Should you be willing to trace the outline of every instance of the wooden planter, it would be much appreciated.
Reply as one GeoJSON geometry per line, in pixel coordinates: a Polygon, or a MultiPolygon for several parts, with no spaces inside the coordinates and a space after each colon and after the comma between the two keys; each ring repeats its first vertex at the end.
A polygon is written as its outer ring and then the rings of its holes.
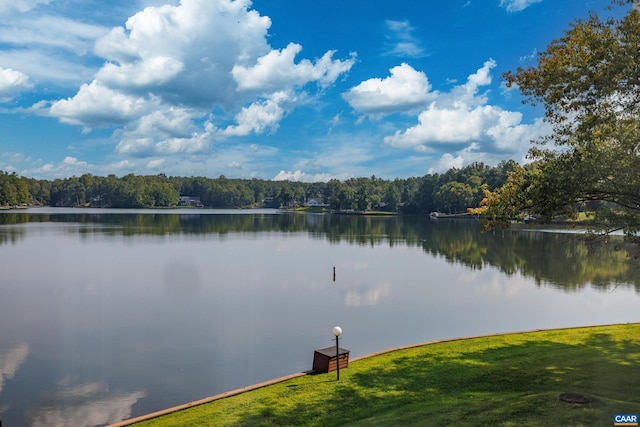
{"type": "MultiPolygon", "coordinates": [[[[337,358],[335,346],[322,349],[314,350],[313,371],[326,373],[335,371],[337,358]]],[[[343,348],[339,348],[339,368],[343,369],[348,367],[349,354],[349,350],[343,348]]]]}

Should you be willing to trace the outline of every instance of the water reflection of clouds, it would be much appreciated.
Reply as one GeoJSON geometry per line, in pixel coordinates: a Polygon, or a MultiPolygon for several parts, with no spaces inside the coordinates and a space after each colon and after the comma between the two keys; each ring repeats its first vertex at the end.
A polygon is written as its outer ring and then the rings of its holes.
{"type": "Polygon", "coordinates": [[[69,380],[64,380],[58,384],[62,386],[57,393],[41,404],[29,410],[28,416],[31,427],[82,426],[90,426],[112,424],[131,417],[132,407],[138,400],[145,397],[146,393],[142,391],[132,392],[114,392],[107,394],[108,388],[100,382],[94,382],[77,385],[67,385],[69,380]]]}
{"type": "Polygon", "coordinates": [[[346,292],[344,299],[346,306],[350,307],[373,306],[377,305],[381,300],[389,295],[390,287],[388,283],[382,283],[377,285],[373,285],[364,289],[353,289],[346,292]]]}
{"type": "Polygon", "coordinates": [[[362,262],[357,262],[353,264],[353,271],[354,271],[358,272],[367,270],[369,266],[367,261],[360,261],[362,262]]]}
{"type": "Polygon", "coordinates": [[[520,295],[524,292],[530,291],[531,286],[529,281],[519,275],[506,276],[497,274],[493,271],[478,271],[471,274],[461,274],[457,281],[462,284],[466,284],[472,288],[476,294],[483,295],[493,294],[501,297],[512,298],[520,295]]]}
{"type": "Polygon", "coordinates": [[[341,282],[348,283],[343,293],[345,306],[350,307],[374,306],[378,304],[389,295],[391,287],[389,283],[382,281],[378,283],[370,284],[364,281],[367,276],[362,274],[370,269],[370,264],[368,260],[356,260],[346,263],[342,263],[339,267],[339,278],[341,282]],[[342,272],[346,273],[346,281],[342,281],[343,277],[342,272]]]}
{"type": "Polygon", "coordinates": [[[14,378],[15,374],[27,357],[30,349],[26,343],[16,345],[4,354],[0,354],[0,395],[2,392],[5,380],[14,378]]]}

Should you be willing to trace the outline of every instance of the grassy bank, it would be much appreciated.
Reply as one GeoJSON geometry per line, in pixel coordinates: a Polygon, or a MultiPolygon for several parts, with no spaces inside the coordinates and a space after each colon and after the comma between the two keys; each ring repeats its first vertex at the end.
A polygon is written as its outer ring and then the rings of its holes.
{"type": "Polygon", "coordinates": [[[486,337],[430,344],[354,361],[341,374],[338,383],[334,373],[303,376],[281,383],[195,407],[141,423],[135,426],[284,426],[338,426],[457,425],[532,426],[549,425],[594,426],[613,425],[614,413],[640,413],[640,324],[621,325],[535,332],[486,337]],[[567,404],[557,397],[563,392],[575,392],[588,396],[593,402],[586,404],[567,404]]]}

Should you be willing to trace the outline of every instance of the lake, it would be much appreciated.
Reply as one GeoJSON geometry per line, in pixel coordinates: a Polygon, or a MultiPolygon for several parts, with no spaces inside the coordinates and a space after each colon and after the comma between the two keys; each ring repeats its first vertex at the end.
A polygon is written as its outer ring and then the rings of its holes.
{"type": "Polygon", "coordinates": [[[462,336],[526,330],[640,321],[640,274],[634,250],[614,237],[605,245],[596,243],[575,230],[523,226],[481,234],[477,220],[432,220],[422,217],[373,217],[283,213],[273,210],[229,211],[205,210],[108,210],[39,208],[22,211],[0,211],[0,418],[5,426],[104,425],[292,373],[311,370],[314,350],[334,345],[332,330],[337,325],[344,330],[339,342],[354,357],[401,345],[462,336]]]}

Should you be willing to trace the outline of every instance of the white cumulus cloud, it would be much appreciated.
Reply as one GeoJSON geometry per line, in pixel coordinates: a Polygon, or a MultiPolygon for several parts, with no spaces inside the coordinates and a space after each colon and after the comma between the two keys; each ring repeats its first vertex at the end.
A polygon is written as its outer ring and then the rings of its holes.
{"type": "Polygon", "coordinates": [[[118,127],[114,135],[120,139],[115,150],[122,155],[140,157],[182,153],[205,153],[216,139],[275,131],[284,116],[306,98],[305,85],[312,84],[324,89],[349,70],[356,60],[352,56],[345,60],[334,59],[335,51],[329,51],[313,61],[303,58],[295,61],[303,47],[292,42],[282,49],[273,49],[267,42],[271,20],[251,8],[251,0],[182,0],[174,5],[150,6],[130,17],[122,27],[115,27],[95,42],[95,53],[105,60],[90,82],[82,85],[74,96],[52,102],[48,112],[62,122],[91,128],[98,127],[118,127]],[[227,123],[233,119],[233,123],[219,129],[215,123],[227,123]]]}
{"type": "Polygon", "coordinates": [[[96,75],[97,80],[104,82],[113,87],[125,87],[133,85],[137,88],[147,88],[163,84],[175,77],[184,69],[184,64],[180,61],[176,59],[164,56],[156,56],[147,60],[131,64],[117,65],[110,63],[106,64],[96,75]]]}
{"type": "Polygon", "coordinates": [[[471,106],[485,105],[488,101],[486,93],[480,93],[480,88],[490,85],[492,82],[491,70],[497,66],[496,62],[491,59],[484,62],[483,66],[474,73],[468,76],[467,81],[463,84],[456,86],[448,93],[444,93],[439,97],[438,101],[441,106],[447,106],[451,107],[462,103],[471,106]]]}
{"type": "Polygon", "coordinates": [[[132,121],[120,131],[120,141],[116,147],[116,151],[123,155],[135,157],[143,157],[181,153],[203,153],[207,151],[211,142],[211,133],[214,129],[210,122],[206,120],[202,125],[198,125],[193,121],[197,113],[188,108],[168,106],[151,111],[132,121]]]}
{"type": "MultiPolygon", "coordinates": [[[[116,27],[96,42],[95,52],[108,61],[96,74],[92,85],[105,87],[124,96],[146,97],[159,100],[161,105],[182,105],[204,109],[218,105],[230,109],[236,101],[235,84],[230,72],[236,62],[242,58],[250,59],[268,52],[269,48],[264,37],[271,23],[267,17],[261,17],[256,11],[248,10],[249,0],[182,0],[178,6],[167,5],[146,8],[128,19],[124,27],[116,27]]],[[[67,101],[68,108],[82,109],[79,95],[67,101]]],[[[57,115],[53,107],[52,114],[57,115]]]]}
{"type": "Polygon", "coordinates": [[[14,70],[10,68],[4,68],[0,67],[0,102],[5,102],[10,100],[20,92],[29,89],[33,86],[27,75],[19,71],[14,70]]]}
{"type": "Polygon", "coordinates": [[[54,102],[50,108],[50,114],[58,118],[63,123],[82,125],[87,127],[104,126],[125,123],[135,119],[142,114],[150,111],[158,103],[148,99],[130,95],[110,88],[95,80],[89,84],[83,84],[75,96],[54,102]]]}
{"type": "Polygon", "coordinates": [[[379,116],[396,112],[408,111],[424,105],[430,100],[435,98],[436,94],[431,92],[431,86],[425,73],[416,70],[406,63],[390,68],[390,76],[383,78],[372,78],[362,82],[348,91],[343,96],[350,106],[358,111],[368,115],[379,116]]]}
{"type": "MultiPolygon", "coordinates": [[[[384,137],[384,144],[391,147],[405,149],[412,149],[422,153],[435,152],[447,146],[454,150],[470,150],[474,152],[476,157],[498,152],[508,156],[520,154],[528,145],[531,140],[546,132],[546,128],[541,120],[531,124],[522,123],[522,113],[505,110],[498,106],[489,104],[487,93],[480,91],[482,87],[490,85],[492,81],[491,70],[497,66],[494,60],[487,60],[482,67],[468,77],[466,82],[453,88],[449,93],[437,93],[434,100],[417,115],[418,124],[403,130],[397,130],[394,134],[384,137]]],[[[445,162],[451,164],[451,160],[460,158],[447,153],[451,158],[442,158],[445,162]]]]}
{"type": "Polygon", "coordinates": [[[421,145],[431,142],[464,142],[479,138],[488,121],[495,120],[495,115],[499,113],[491,106],[486,106],[473,109],[468,109],[466,105],[462,104],[456,109],[438,108],[434,102],[429,108],[421,113],[418,118],[419,124],[402,132],[398,131],[394,136],[385,138],[385,142],[396,147],[412,147],[421,145]]]}
{"type": "Polygon", "coordinates": [[[436,173],[443,173],[452,168],[462,168],[464,165],[464,158],[460,155],[454,157],[451,153],[444,153],[438,161],[435,167],[429,168],[431,169],[427,172],[431,174],[436,173]]]}
{"type": "Polygon", "coordinates": [[[220,133],[226,136],[245,136],[253,132],[259,134],[264,132],[268,129],[275,130],[284,115],[285,111],[282,107],[279,101],[283,100],[280,93],[273,97],[262,101],[255,102],[248,106],[243,108],[236,116],[237,125],[231,125],[224,129],[220,133]]]}
{"type": "Polygon", "coordinates": [[[335,175],[327,173],[307,173],[300,170],[293,171],[287,171],[281,170],[276,176],[272,178],[275,181],[282,181],[305,182],[313,183],[316,182],[327,182],[332,179],[344,180],[350,177],[349,176],[341,175],[335,175]]]}
{"type": "Polygon", "coordinates": [[[328,51],[314,63],[309,60],[305,59],[296,64],[295,57],[302,49],[301,45],[292,42],[283,50],[273,50],[257,59],[257,63],[252,66],[234,65],[232,74],[240,90],[252,90],[264,92],[278,91],[291,86],[303,86],[309,82],[316,81],[323,87],[333,83],[339,75],[348,71],[356,61],[352,58],[344,61],[331,59],[335,51],[328,51]]]}

